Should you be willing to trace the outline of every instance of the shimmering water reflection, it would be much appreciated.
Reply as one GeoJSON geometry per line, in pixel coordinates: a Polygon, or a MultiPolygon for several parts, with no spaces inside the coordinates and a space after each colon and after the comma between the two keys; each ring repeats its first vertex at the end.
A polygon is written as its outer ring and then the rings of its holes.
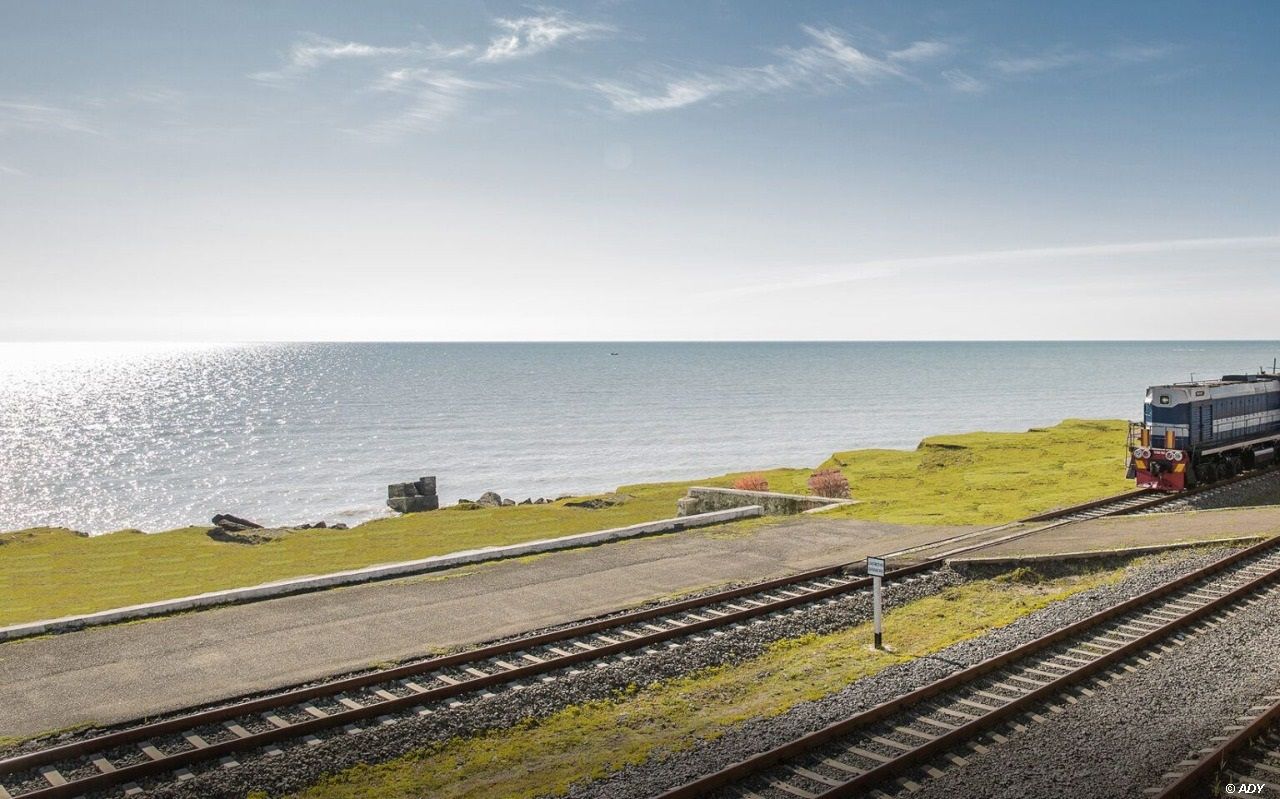
{"type": "Polygon", "coordinates": [[[446,502],[492,489],[516,497],[603,490],[630,482],[697,477],[741,468],[817,464],[833,450],[866,447],[913,447],[924,435],[977,429],[1019,430],[1072,417],[1136,417],[1147,383],[1255,369],[1280,352],[1275,342],[1163,343],[332,344],[192,345],[0,344],[0,529],[57,524],[94,532],[130,527],[153,530],[206,521],[215,512],[234,512],[275,524],[320,520],[354,522],[384,514],[385,483],[436,473],[446,502]]]}

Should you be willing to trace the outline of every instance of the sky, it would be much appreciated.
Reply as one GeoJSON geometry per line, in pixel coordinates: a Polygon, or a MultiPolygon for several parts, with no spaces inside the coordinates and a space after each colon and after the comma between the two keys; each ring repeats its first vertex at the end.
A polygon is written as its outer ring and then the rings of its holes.
{"type": "Polygon", "coordinates": [[[148,2],[3,0],[0,20],[0,340],[356,340],[1275,339],[1280,292],[1280,5],[1264,2],[625,2],[148,2]]]}

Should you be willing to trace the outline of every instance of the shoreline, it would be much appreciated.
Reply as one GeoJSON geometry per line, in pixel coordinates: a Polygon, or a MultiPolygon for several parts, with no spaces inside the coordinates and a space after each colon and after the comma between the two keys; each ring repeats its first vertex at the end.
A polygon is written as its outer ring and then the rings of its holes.
{"type": "MultiPolygon", "coordinates": [[[[0,589],[0,626],[88,613],[318,574],[340,572],[470,550],[519,544],[646,523],[676,515],[677,503],[691,486],[730,487],[738,473],[703,480],[622,486],[611,496],[621,501],[574,507],[570,501],[465,510],[456,507],[375,520],[347,529],[295,529],[253,541],[215,540],[207,527],[182,528],[158,534],[123,531],[88,537],[49,527],[15,531],[0,536],[0,568],[9,578],[0,589]]],[[[1123,473],[1123,443],[1126,423],[1115,420],[1067,420],[1055,426],[1018,433],[973,433],[925,438],[915,451],[863,450],[836,453],[815,468],[757,471],[774,493],[807,494],[806,481],[816,469],[835,469],[846,477],[859,504],[828,511],[825,516],[912,525],[978,525],[1002,522],[1112,494],[1129,487],[1123,473]]],[[[760,522],[732,522],[725,534],[742,525],[760,522]]]]}
{"type": "MultiPolygon", "coordinates": [[[[679,478],[620,485],[613,489],[578,493],[555,493],[555,500],[548,500],[547,505],[624,494],[629,490],[671,486],[689,487],[694,486],[726,487],[733,478],[749,475],[782,475],[792,487],[782,493],[809,494],[808,489],[795,481],[795,476],[829,466],[841,456],[856,453],[916,453],[936,440],[977,436],[1014,436],[1049,430],[1071,424],[1124,424],[1123,420],[1066,418],[1053,425],[1029,428],[1025,431],[991,431],[979,430],[954,433],[931,434],[917,442],[915,448],[907,449],[878,447],[834,453],[821,463],[811,467],[779,466],[727,472],[719,476],[679,478]]],[[[7,536],[47,533],[69,534],[81,538],[90,539],[123,534],[157,535],[211,529],[213,522],[195,522],[164,529],[147,530],[132,526],[98,532],[90,532],[58,524],[35,525],[23,528],[0,529],[0,542],[7,536]]],[[[365,526],[417,514],[399,514],[383,505],[383,513],[350,524],[346,529],[358,529],[365,526]]],[[[273,522],[261,525],[268,530],[297,531],[314,528],[314,522],[300,522],[296,524],[277,524],[273,522]]],[[[426,511],[422,515],[454,511],[467,504],[470,498],[461,498],[452,504],[441,504],[438,510],[426,511]]],[[[346,523],[339,519],[331,521],[318,514],[309,513],[306,517],[328,522],[327,529],[336,530],[335,523],[346,523]]],[[[210,516],[222,513],[240,514],[235,509],[211,511],[210,516]]]]}

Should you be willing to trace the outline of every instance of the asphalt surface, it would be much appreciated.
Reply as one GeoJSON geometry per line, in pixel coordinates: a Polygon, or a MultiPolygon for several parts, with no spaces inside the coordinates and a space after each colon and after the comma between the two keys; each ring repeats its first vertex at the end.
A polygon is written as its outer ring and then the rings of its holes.
{"type": "Polygon", "coordinates": [[[436,652],[447,647],[478,643],[718,585],[765,579],[832,563],[862,559],[904,541],[923,542],[962,528],[908,527],[848,520],[805,519],[740,531],[723,526],[453,570],[432,575],[369,584],[8,643],[0,646],[0,736],[26,736],[83,724],[109,724],[436,652]]]}
{"type": "MultiPolygon", "coordinates": [[[[732,525],[678,533],[392,581],[382,582],[0,645],[0,736],[27,736],[84,724],[109,724],[293,684],[619,610],[655,599],[735,582],[759,580],[930,541],[966,528],[912,527],[810,516],[741,531],[732,525]]],[[[1280,509],[1151,516],[1126,521],[1121,535],[1111,523],[1096,525],[1094,533],[1020,544],[1021,551],[1044,553],[1222,537],[1280,530],[1280,509]]]]}

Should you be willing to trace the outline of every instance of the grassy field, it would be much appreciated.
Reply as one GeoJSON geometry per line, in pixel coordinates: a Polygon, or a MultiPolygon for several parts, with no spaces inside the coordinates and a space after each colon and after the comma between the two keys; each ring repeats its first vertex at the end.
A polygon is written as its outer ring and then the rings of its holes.
{"type": "MultiPolygon", "coordinates": [[[[629,499],[621,505],[595,510],[569,507],[563,502],[492,509],[448,510],[372,521],[349,530],[300,530],[271,543],[253,546],[213,541],[198,527],[148,535],[131,530],[87,538],[60,529],[36,529],[0,534],[0,626],[288,578],[627,525],[674,515],[675,503],[690,485],[731,485],[736,474],[692,481],[624,486],[617,491],[629,499]]],[[[906,523],[947,524],[995,523],[1123,490],[1124,422],[1070,420],[1054,427],[1022,433],[981,433],[931,437],[913,451],[867,450],[837,453],[823,465],[842,469],[861,504],[835,513],[861,518],[906,523]]],[[[812,468],[766,470],[771,490],[807,494],[805,482],[812,468]]]]}
{"type": "Polygon", "coordinates": [[[1025,568],[1017,573],[955,587],[886,613],[885,634],[895,652],[871,650],[868,623],[827,635],[814,635],[778,642],[761,655],[741,663],[704,670],[685,677],[629,690],[611,698],[574,706],[540,720],[472,737],[454,739],[379,765],[362,766],[331,776],[294,799],[387,799],[429,796],[439,799],[480,799],[498,795],[512,799],[564,793],[572,783],[603,777],[632,764],[687,749],[700,740],[711,740],[746,719],[775,717],[802,702],[820,699],[891,665],[943,649],[1078,592],[1120,579],[1125,569],[1100,570],[1046,581],[1025,568]]]}

